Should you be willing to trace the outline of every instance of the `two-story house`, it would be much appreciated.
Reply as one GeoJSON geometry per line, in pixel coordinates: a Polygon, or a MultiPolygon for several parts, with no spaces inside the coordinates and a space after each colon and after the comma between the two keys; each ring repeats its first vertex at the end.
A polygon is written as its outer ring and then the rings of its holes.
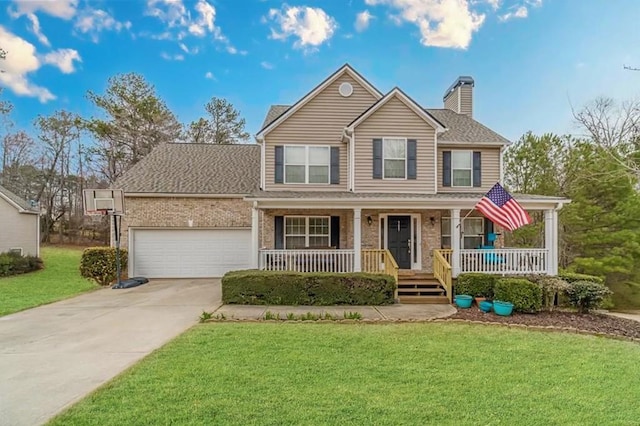
{"type": "Polygon", "coordinates": [[[502,181],[502,158],[508,140],[473,119],[473,78],[460,76],[445,92],[443,108],[424,108],[397,87],[384,94],[346,64],[292,105],[272,105],[261,129],[256,135],[257,145],[223,146],[172,144],[158,148],[120,180],[128,203],[124,230],[129,232],[130,274],[154,276],[216,276],[230,269],[252,268],[315,271],[389,271],[397,265],[401,278],[421,278],[426,284],[421,287],[418,279],[406,285],[406,296],[430,294],[429,280],[436,277],[444,287],[439,294],[451,294],[449,278],[470,270],[497,273],[557,273],[557,212],[568,199],[518,194],[514,196],[526,210],[544,210],[545,246],[537,249],[498,248],[500,230],[472,209],[494,183],[502,181]]]}

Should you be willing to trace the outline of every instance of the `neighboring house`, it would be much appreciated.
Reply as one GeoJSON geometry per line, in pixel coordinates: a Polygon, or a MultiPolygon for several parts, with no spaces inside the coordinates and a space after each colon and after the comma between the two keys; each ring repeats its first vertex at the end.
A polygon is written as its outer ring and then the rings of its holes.
{"type": "Polygon", "coordinates": [[[0,185],[0,253],[12,251],[25,255],[39,256],[40,252],[39,247],[39,211],[24,200],[0,185]]]}
{"type": "MultiPolygon", "coordinates": [[[[406,276],[412,271],[428,281],[433,272],[451,297],[450,278],[468,270],[496,273],[557,273],[557,211],[570,200],[555,197],[515,194],[525,209],[545,211],[545,248],[531,249],[476,250],[493,246],[497,232],[492,223],[472,211],[476,203],[497,182],[502,180],[502,156],[509,141],[473,119],[473,79],[461,76],[444,94],[444,108],[425,109],[396,87],[384,95],[347,64],[291,106],[273,105],[256,137],[259,145],[216,146],[172,144],[157,148],[118,183],[125,191],[126,209],[125,228],[129,226],[130,274],[167,277],[219,275],[228,269],[245,268],[352,271],[388,269],[392,257],[406,276]]],[[[428,293],[415,290],[414,296],[428,293]]]]}

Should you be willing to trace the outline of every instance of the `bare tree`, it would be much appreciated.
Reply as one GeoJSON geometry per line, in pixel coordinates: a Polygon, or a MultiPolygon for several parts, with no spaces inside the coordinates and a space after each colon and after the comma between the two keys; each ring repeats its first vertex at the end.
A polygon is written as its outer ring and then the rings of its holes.
{"type": "Polygon", "coordinates": [[[640,180],[640,101],[635,100],[618,103],[609,98],[598,98],[577,112],[573,111],[574,118],[585,130],[589,139],[602,149],[636,178],[640,180]]]}

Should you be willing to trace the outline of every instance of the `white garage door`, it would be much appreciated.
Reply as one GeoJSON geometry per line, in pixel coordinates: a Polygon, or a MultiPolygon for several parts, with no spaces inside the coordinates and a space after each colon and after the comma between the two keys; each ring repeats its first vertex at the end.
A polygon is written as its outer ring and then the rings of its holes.
{"type": "Polygon", "coordinates": [[[179,278],[220,277],[230,270],[249,269],[251,230],[206,230],[190,229],[188,230],[133,230],[132,249],[133,275],[151,278],[179,278]]]}

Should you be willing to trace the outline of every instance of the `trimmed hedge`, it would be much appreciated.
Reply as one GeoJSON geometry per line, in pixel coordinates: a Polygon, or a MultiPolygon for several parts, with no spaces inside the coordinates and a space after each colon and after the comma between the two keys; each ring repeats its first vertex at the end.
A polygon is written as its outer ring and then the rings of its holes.
{"type": "Polygon", "coordinates": [[[392,276],[362,273],[307,273],[253,270],[228,272],[222,279],[222,299],[225,304],[288,305],[382,305],[394,303],[395,283],[392,276]]]}
{"type": "Polygon", "coordinates": [[[43,262],[41,259],[35,256],[23,256],[17,253],[9,252],[0,253],[0,277],[3,277],[21,274],[36,271],[41,269],[44,267],[43,262]]]}
{"type": "Polygon", "coordinates": [[[591,275],[565,271],[558,273],[558,277],[568,283],[572,283],[578,281],[587,281],[595,283],[604,285],[605,281],[602,277],[591,275]]]}
{"type": "Polygon", "coordinates": [[[541,311],[542,305],[542,290],[539,285],[523,278],[500,278],[496,283],[494,291],[494,296],[495,300],[505,301],[513,304],[516,311],[533,313],[541,311]]]}
{"type": "Polygon", "coordinates": [[[586,313],[601,306],[606,297],[613,293],[608,288],[600,283],[588,281],[576,281],[569,284],[569,287],[566,291],[570,304],[582,313],[586,313]]]}
{"type": "MultiPolygon", "coordinates": [[[[93,279],[99,284],[106,287],[116,281],[117,277],[116,254],[115,248],[109,247],[92,247],[84,250],[81,259],[80,270],[82,277],[93,279]]],[[[120,249],[121,269],[121,275],[127,270],[128,260],[128,253],[126,249],[120,249]]]]}
{"type": "Polygon", "coordinates": [[[455,294],[463,294],[470,295],[474,297],[480,297],[493,298],[494,294],[494,289],[497,279],[497,277],[493,275],[480,273],[468,273],[459,275],[454,286],[455,294]]]}

